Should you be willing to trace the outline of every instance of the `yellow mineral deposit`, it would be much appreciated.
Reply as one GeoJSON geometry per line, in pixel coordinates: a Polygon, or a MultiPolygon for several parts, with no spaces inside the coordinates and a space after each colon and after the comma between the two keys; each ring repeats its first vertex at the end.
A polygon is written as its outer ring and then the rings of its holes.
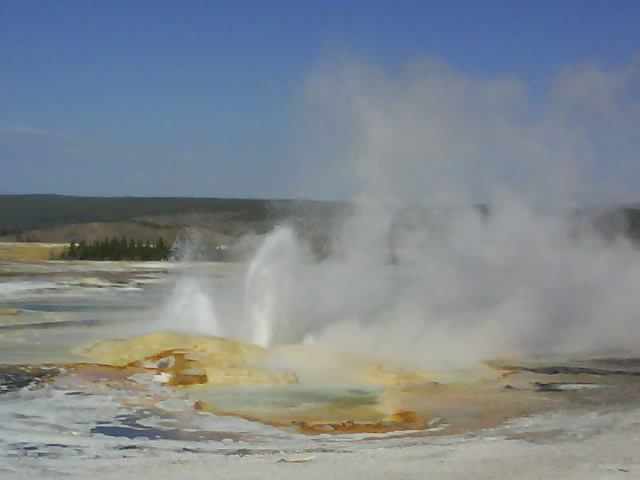
{"type": "Polygon", "coordinates": [[[245,384],[256,385],[273,385],[297,383],[298,379],[294,372],[269,370],[259,367],[267,354],[266,350],[258,346],[220,337],[196,337],[165,331],[161,331],[128,339],[99,341],[75,348],[73,354],[86,357],[104,364],[121,367],[155,370],[162,374],[157,378],[168,386],[179,387],[195,385],[219,386],[245,384]]]}
{"type": "Polygon", "coordinates": [[[88,345],[79,346],[72,351],[73,354],[89,358],[103,363],[120,366],[124,366],[156,357],[160,354],[173,350],[191,353],[211,366],[225,367],[235,365],[249,365],[259,363],[266,354],[266,350],[256,345],[248,344],[220,337],[197,337],[166,331],[160,331],[128,339],[108,340],[101,340],[88,345]]]}
{"type": "Polygon", "coordinates": [[[516,370],[504,370],[483,364],[444,372],[427,372],[400,367],[389,362],[348,353],[327,350],[315,345],[282,345],[269,350],[227,338],[194,336],[162,331],[127,339],[99,341],[75,348],[72,353],[98,363],[66,365],[81,376],[106,378],[111,386],[126,381],[132,373],[153,372],[157,380],[194,398],[194,408],[220,415],[232,415],[306,433],[348,432],[379,433],[398,431],[423,431],[451,433],[497,425],[512,417],[524,415],[548,406],[548,398],[525,389],[506,388],[511,376],[522,375],[516,370]]]}

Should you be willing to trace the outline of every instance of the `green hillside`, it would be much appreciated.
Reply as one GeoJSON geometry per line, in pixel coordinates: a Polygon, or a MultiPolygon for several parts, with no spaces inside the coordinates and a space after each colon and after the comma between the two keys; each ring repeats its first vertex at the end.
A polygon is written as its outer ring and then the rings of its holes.
{"type": "Polygon", "coordinates": [[[58,195],[0,195],[0,229],[6,232],[41,227],[48,227],[75,223],[123,221],[153,215],[172,215],[190,213],[229,213],[239,220],[246,221],[276,220],[280,218],[306,214],[321,215],[330,214],[345,205],[335,202],[321,202],[302,200],[277,200],[201,198],[157,197],[82,197],[58,195]]]}

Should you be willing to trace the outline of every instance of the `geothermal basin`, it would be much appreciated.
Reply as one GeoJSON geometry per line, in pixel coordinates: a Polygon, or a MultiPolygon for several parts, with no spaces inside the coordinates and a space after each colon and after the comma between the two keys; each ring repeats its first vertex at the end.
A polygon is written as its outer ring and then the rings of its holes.
{"type": "MultiPolygon", "coordinates": [[[[277,274],[283,284],[302,278],[291,270],[292,258],[272,269],[268,252],[262,256],[266,267],[224,264],[69,262],[4,264],[0,273],[0,414],[3,426],[0,436],[3,478],[17,478],[44,473],[48,477],[73,476],[93,470],[106,479],[111,473],[97,468],[116,461],[140,473],[150,461],[170,472],[194,455],[208,454],[207,458],[258,456],[270,462],[314,462],[326,455],[357,457],[383,448],[404,455],[419,447],[426,456],[448,445],[466,449],[469,442],[493,441],[518,458],[522,448],[533,453],[535,446],[553,444],[561,447],[579,438],[591,449],[606,432],[622,445],[634,429],[640,383],[640,360],[625,352],[604,356],[508,356],[483,360],[470,359],[427,365],[387,351],[363,348],[355,332],[347,329],[342,342],[325,342],[321,334],[295,324],[300,311],[292,298],[280,305],[281,290],[267,288],[277,274]]],[[[305,265],[303,275],[322,275],[315,265],[305,265]]],[[[618,468],[634,471],[634,465],[628,461],[618,468]]],[[[206,470],[194,470],[195,479],[206,470]]]]}

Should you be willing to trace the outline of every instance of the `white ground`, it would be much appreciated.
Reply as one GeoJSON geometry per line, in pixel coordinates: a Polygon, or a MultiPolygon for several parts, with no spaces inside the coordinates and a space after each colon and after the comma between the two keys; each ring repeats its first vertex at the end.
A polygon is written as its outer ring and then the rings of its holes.
{"type": "MultiPolygon", "coordinates": [[[[368,440],[339,437],[315,439],[301,436],[268,437],[257,443],[219,440],[207,441],[148,440],[106,436],[90,432],[98,419],[110,421],[122,413],[117,402],[101,397],[67,396],[64,390],[50,392],[38,390],[31,393],[19,393],[0,396],[0,479],[148,479],[303,479],[307,480],[376,479],[618,479],[640,478],[640,413],[632,398],[627,406],[616,407],[604,405],[570,413],[558,412],[517,420],[505,426],[460,436],[368,440]]],[[[33,344],[19,331],[4,334],[4,356],[32,356],[35,344],[44,350],[47,343],[67,330],[42,330],[43,337],[33,344]],[[8,351],[11,344],[16,352],[8,351]]],[[[2,285],[6,301],[25,286],[22,279],[11,279],[2,285]]],[[[81,287],[65,285],[57,288],[55,295],[81,287]]],[[[21,323],[20,317],[7,316],[3,321],[21,323]]],[[[54,294],[47,291],[42,293],[44,304],[54,294]]],[[[99,289],[99,299],[109,295],[107,289],[99,289]]],[[[96,294],[87,286],[83,286],[89,297],[96,294]]],[[[31,283],[30,289],[39,290],[43,285],[31,283]]],[[[57,314],[42,313],[42,320],[57,314]]],[[[24,299],[25,292],[21,290],[19,297],[24,299]]],[[[113,291],[121,298],[118,287],[113,291]]]]}

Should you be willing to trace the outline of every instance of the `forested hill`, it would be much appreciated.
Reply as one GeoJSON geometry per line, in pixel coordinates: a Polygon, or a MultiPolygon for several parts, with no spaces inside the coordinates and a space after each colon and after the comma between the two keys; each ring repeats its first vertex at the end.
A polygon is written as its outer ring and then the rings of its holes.
{"type": "Polygon", "coordinates": [[[237,220],[252,222],[275,220],[283,217],[299,215],[308,210],[316,214],[330,213],[345,206],[336,202],[322,202],[303,200],[278,200],[166,197],[82,197],[58,195],[34,195],[0,195],[0,228],[6,231],[48,227],[91,222],[111,222],[137,219],[157,215],[174,215],[200,213],[205,214],[225,214],[237,220]]]}
{"type": "MultiPolygon", "coordinates": [[[[215,235],[236,238],[248,232],[262,233],[271,229],[274,224],[285,219],[297,221],[298,226],[303,225],[308,235],[325,234],[334,219],[343,217],[352,207],[347,202],[332,202],[280,199],[273,200],[255,199],[169,197],[87,197],[33,194],[29,195],[0,195],[0,236],[7,240],[36,240],[50,242],[63,242],[81,240],[94,241],[109,237],[125,237],[140,241],[154,241],[161,236],[168,242],[172,241],[181,230],[189,226],[202,227],[215,235]]],[[[575,209],[576,219],[581,218],[595,225],[598,230],[607,236],[625,234],[640,244],[640,209],[637,205],[621,206],[575,209]]],[[[423,213],[417,217],[428,219],[431,209],[417,208],[423,213]]],[[[488,207],[476,206],[486,215],[492,215],[488,207]]]]}

